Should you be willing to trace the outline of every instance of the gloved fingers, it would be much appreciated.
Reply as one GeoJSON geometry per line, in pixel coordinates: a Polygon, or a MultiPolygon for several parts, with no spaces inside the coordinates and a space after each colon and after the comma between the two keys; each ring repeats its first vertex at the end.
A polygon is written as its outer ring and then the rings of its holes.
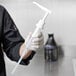
{"type": "Polygon", "coordinates": [[[33,43],[39,43],[43,41],[44,41],[44,36],[39,37],[41,38],[37,38],[33,37],[32,42],[33,43]]]}
{"type": "Polygon", "coordinates": [[[38,45],[34,45],[36,46],[31,46],[29,50],[34,50],[35,51],[41,47],[38,45]]]}
{"type": "Polygon", "coordinates": [[[44,40],[40,41],[42,42],[35,42],[30,44],[33,46],[38,46],[36,45],[40,46],[44,44],[44,40]]]}
{"type": "Polygon", "coordinates": [[[44,39],[42,38],[41,37],[41,41],[37,41],[40,39],[36,40],[38,39],[35,40],[34,38],[35,41],[31,43],[30,47],[28,47],[32,50],[36,50],[41,47],[42,47],[44,43],[44,39]]]}

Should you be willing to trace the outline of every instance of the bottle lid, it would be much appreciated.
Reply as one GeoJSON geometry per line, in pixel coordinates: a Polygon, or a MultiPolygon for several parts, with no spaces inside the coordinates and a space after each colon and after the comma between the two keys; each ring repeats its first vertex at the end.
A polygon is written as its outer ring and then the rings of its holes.
{"type": "Polygon", "coordinates": [[[48,34],[49,39],[51,36],[52,38],[54,34],[48,34]]]}

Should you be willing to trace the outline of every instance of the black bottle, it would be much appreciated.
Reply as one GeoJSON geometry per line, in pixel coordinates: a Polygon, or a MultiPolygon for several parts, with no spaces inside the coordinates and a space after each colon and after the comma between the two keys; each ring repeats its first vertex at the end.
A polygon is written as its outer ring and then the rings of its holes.
{"type": "Polygon", "coordinates": [[[54,61],[58,60],[58,48],[54,38],[54,34],[48,34],[48,38],[46,43],[44,47],[44,52],[45,60],[49,60],[54,61]]]}

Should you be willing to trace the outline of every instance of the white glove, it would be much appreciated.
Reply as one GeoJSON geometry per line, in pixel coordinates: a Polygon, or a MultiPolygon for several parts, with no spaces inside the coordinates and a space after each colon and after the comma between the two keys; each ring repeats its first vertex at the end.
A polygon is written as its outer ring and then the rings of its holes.
{"type": "Polygon", "coordinates": [[[44,37],[42,33],[43,32],[39,32],[38,34],[37,32],[37,36],[36,34],[32,39],[31,44],[29,48],[31,50],[37,51],[37,49],[39,49],[42,45],[43,47],[44,41],[44,37]]]}

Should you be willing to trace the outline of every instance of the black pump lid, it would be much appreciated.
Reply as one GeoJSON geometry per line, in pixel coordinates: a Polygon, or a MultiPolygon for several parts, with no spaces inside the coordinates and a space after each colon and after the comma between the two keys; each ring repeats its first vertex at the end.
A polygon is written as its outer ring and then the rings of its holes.
{"type": "Polygon", "coordinates": [[[54,34],[48,34],[49,39],[51,36],[52,38],[54,34]]]}

